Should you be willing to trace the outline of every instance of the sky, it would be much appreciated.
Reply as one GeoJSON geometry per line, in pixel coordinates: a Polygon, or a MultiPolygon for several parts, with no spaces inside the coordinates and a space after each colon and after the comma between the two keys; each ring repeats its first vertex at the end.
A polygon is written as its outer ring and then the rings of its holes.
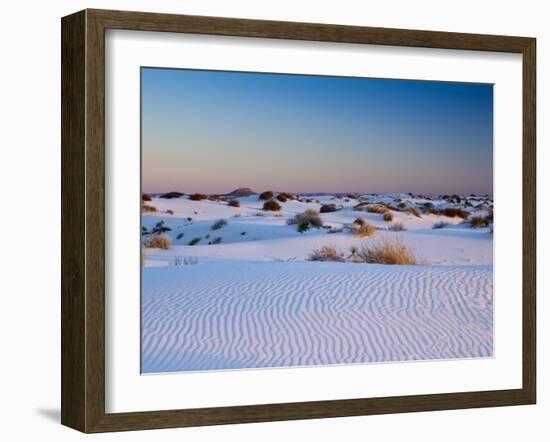
{"type": "Polygon", "coordinates": [[[268,190],[292,192],[332,192],[450,194],[493,194],[493,85],[421,81],[172,69],[141,68],[142,191],[149,193],[171,191],[190,193],[224,194],[240,187],[250,187],[257,192],[268,190]]]}

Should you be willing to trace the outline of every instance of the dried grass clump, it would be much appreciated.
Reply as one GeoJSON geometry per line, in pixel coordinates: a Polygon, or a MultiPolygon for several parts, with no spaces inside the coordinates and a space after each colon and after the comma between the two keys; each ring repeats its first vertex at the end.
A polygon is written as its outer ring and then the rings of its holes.
{"type": "Polygon", "coordinates": [[[353,223],[350,229],[351,233],[359,237],[363,238],[373,236],[376,232],[376,227],[372,224],[365,221],[360,218],[353,223]],[[356,222],[360,219],[363,222],[356,222]]]}
{"type": "Polygon", "coordinates": [[[322,220],[318,212],[314,209],[307,209],[305,212],[297,214],[293,217],[288,219],[287,222],[288,225],[296,225],[304,231],[311,226],[317,228],[324,226],[322,220]]]}
{"type": "Polygon", "coordinates": [[[232,199],[227,202],[228,205],[232,207],[240,207],[240,201],[235,199],[232,199]]]}
{"type": "Polygon", "coordinates": [[[387,208],[379,204],[374,204],[376,205],[368,205],[367,207],[367,211],[368,213],[383,214],[387,211],[387,208]]]}
{"type": "Polygon", "coordinates": [[[409,208],[407,212],[419,218],[421,218],[422,217],[418,209],[416,208],[409,208]]]}
{"type": "Polygon", "coordinates": [[[168,249],[171,247],[172,243],[171,237],[167,235],[162,234],[160,235],[154,235],[145,241],[145,247],[150,248],[168,249]]]}
{"type": "Polygon", "coordinates": [[[283,202],[287,202],[288,198],[287,198],[286,194],[282,193],[279,193],[276,198],[279,201],[285,203],[283,202]]]}
{"type": "Polygon", "coordinates": [[[429,207],[427,208],[426,209],[426,213],[436,215],[440,215],[441,213],[442,212],[438,209],[434,207],[429,207]]]}
{"type": "Polygon", "coordinates": [[[191,195],[190,195],[189,199],[193,201],[198,201],[207,199],[208,197],[207,195],[198,193],[196,193],[191,195]]]}
{"type": "Polygon", "coordinates": [[[151,213],[158,212],[158,210],[155,206],[145,205],[147,204],[142,204],[142,212],[147,213],[151,213]]]}
{"type": "Polygon", "coordinates": [[[212,231],[213,230],[217,230],[227,225],[227,221],[225,219],[221,219],[217,221],[211,226],[212,231]]]}
{"type": "Polygon", "coordinates": [[[320,213],[326,213],[335,212],[339,209],[338,208],[335,204],[323,204],[320,209],[320,213]]]}
{"type": "Polygon", "coordinates": [[[388,228],[388,230],[397,232],[406,230],[403,224],[403,223],[396,222],[396,223],[391,224],[388,228]]]}
{"type": "Polygon", "coordinates": [[[273,200],[269,200],[264,203],[263,208],[264,211],[277,211],[281,210],[281,206],[277,201],[273,200]]]}
{"type": "Polygon", "coordinates": [[[307,260],[312,261],[319,261],[324,262],[328,261],[335,262],[344,262],[344,255],[341,251],[337,250],[335,246],[331,245],[326,245],[319,248],[313,250],[308,257],[307,260]]]}
{"type": "Polygon", "coordinates": [[[443,215],[447,216],[448,217],[459,217],[463,219],[467,219],[470,215],[471,214],[467,211],[460,208],[447,208],[443,211],[443,215]]]}
{"type": "Polygon", "coordinates": [[[270,200],[272,199],[274,195],[273,191],[264,191],[259,195],[259,199],[266,200],[270,200]]]}
{"type": "Polygon", "coordinates": [[[399,265],[418,265],[419,261],[412,250],[400,239],[394,240],[390,240],[386,238],[383,238],[377,241],[370,241],[354,253],[360,262],[372,264],[399,265]]]}
{"type": "Polygon", "coordinates": [[[393,220],[393,215],[390,211],[386,211],[383,215],[383,220],[387,222],[392,222],[393,220]]]}
{"type": "Polygon", "coordinates": [[[142,201],[152,201],[152,199],[150,195],[146,194],[142,194],[142,201]]]}
{"type": "Polygon", "coordinates": [[[445,227],[449,225],[449,223],[444,221],[440,221],[438,222],[437,222],[432,225],[432,229],[440,229],[445,227]]]}

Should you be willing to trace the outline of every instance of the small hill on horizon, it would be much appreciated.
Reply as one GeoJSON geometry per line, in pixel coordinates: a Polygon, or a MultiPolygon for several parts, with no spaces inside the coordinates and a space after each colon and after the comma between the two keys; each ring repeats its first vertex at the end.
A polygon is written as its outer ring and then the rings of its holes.
{"type": "Polygon", "coordinates": [[[238,188],[226,194],[227,196],[240,197],[248,196],[258,194],[249,187],[241,187],[243,188],[238,188]]]}

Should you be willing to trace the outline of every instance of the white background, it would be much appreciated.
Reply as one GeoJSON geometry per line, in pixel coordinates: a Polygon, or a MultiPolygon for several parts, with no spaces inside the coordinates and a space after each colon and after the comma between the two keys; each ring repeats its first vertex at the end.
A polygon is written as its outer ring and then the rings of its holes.
{"type": "Polygon", "coordinates": [[[106,316],[107,320],[106,397],[106,412],[121,412],[306,401],[521,388],[522,271],[521,211],[505,212],[497,209],[512,200],[521,206],[522,74],[521,55],[506,54],[289,41],[117,31],[108,31],[106,45],[106,200],[106,316]],[[495,233],[495,358],[485,358],[408,363],[366,364],[285,369],[241,370],[149,376],[140,376],[140,340],[139,259],[140,249],[134,233],[140,230],[139,202],[127,196],[140,193],[139,104],[140,66],[187,67],[195,68],[359,76],[494,83],[494,162],[496,222],[499,226],[495,233]],[[518,232],[513,238],[509,231],[518,232]]]}
{"type": "MultiPolygon", "coordinates": [[[[546,440],[549,431],[546,417],[550,412],[550,385],[543,373],[550,369],[550,346],[546,341],[550,332],[545,295],[550,289],[548,277],[542,273],[549,266],[548,231],[541,227],[549,222],[550,211],[542,206],[550,181],[541,173],[550,167],[548,151],[542,148],[550,143],[550,129],[543,124],[550,120],[550,86],[543,80],[550,77],[550,30],[547,25],[549,13],[543,9],[545,2],[463,1],[459,2],[419,1],[368,2],[364,1],[310,2],[296,0],[271,2],[234,1],[121,1],[107,0],[30,2],[22,0],[5,4],[2,13],[2,67],[0,74],[1,143],[0,184],[3,211],[0,228],[2,233],[0,334],[1,354],[0,397],[2,421],[0,435],[4,440],[78,440],[86,437],[59,425],[59,381],[60,239],[60,40],[59,17],[86,7],[120,9],[378,26],[534,36],[538,37],[539,253],[539,405],[531,406],[336,419],[142,432],[92,436],[97,440],[222,440],[226,441],[299,439],[304,438],[322,440],[345,439],[448,441],[481,440],[546,440]]],[[[520,209],[510,201],[510,211],[520,209]]]]}

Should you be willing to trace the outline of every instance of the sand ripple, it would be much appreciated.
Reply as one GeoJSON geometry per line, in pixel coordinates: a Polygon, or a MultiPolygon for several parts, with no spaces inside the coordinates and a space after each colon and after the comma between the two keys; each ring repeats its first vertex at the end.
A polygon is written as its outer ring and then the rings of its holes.
{"type": "Polygon", "coordinates": [[[380,362],[493,356],[493,266],[445,266],[411,267],[298,262],[290,263],[235,263],[144,269],[142,301],[142,369],[143,373],[380,362]]]}

